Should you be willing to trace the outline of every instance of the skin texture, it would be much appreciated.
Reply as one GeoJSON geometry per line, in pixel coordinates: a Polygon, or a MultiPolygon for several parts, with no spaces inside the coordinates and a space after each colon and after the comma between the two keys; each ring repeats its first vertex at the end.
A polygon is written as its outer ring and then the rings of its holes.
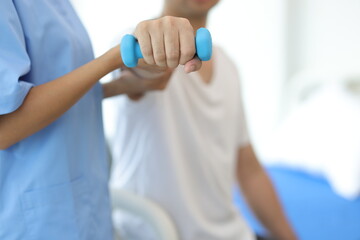
{"type": "Polygon", "coordinates": [[[188,39],[194,38],[194,29],[188,20],[184,18],[180,18],[175,21],[173,17],[165,16],[159,21],[145,21],[139,24],[135,30],[134,34],[140,44],[144,59],[147,64],[153,65],[155,64],[161,67],[176,68],[179,64],[183,65],[194,57],[195,53],[195,41],[188,41],[188,39]],[[170,29],[166,32],[161,30],[162,29],[170,29]],[[148,44],[150,41],[150,35],[152,44],[148,44]],[[180,35],[180,31],[182,31],[180,35]]]}
{"type": "MultiPolygon", "coordinates": [[[[267,229],[272,236],[279,240],[297,240],[296,235],[292,229],[285,216],[272,184],[268,176],[259,162],[253,150],[251,145],[249,145],[238,149],[237,166],[236,170],[238,183],[248,203],[258,218],[267,229]]],[[[206,22],[209,10],[219,2],[218,0],[166,0],[164,6],[162,16],[168,15],[180,17],[188,19],[194,30],[206,26],[206,22]]],[[[168,59],[164,59],[158,54],[153,54],[159,57],[153,58],[149,57],[145,59],[148,63],[152,63],[156,62],[163,66],[173,67],[179,63],[184,63],[184,59],[178,59],[174,58],[168,59]]],[[[198,72],[205,83],[210,83],[212,78],[213,70],[213,58],[211,61],[203,62],[201,68],[198,72]]],[[[171,70],[156,80],[156,85],[153,90],[160,90],[165,89],[171,76],[171,70]]],[[[148,77],[145,75],[140,75],[125,69],[123,77],[133,81],[139,81],[148,77]]],[[[139,100],[144,95],[146,91],[136,92],[128,96],[134,100],[139,100]]],[[[177,53],[179,48],[172,49],[166,48],[166,42],[161,42],[165,47],[167,53],[177,53]]],[[[146,51],[151,55],[150,46],[146,51]]],[[[187,21],[182,24],[188,25],[187,21]]],[[[189,48],[194,47],[189,45],[189,48]]]]}
{"type": "MultiPolygon", "coordinates": [[[[14,112],[0,116],[0,149],[6,149],[25,138],[39,131],[56,120],[72,106],[104,76],[118,68],[124,68],[119,52],[121,51],[117,45],[98,58],[86,64],[63,76],[41,85],[33,87],[29,92],[22,105],[14,112]]],[[[191,24],[182,24],[186,21],[182,18],[170,17],[166,17],[153,20],[145,21],[139,24],[136,29],[136,35],[145,53],[145,61],[140,61],[139,66],[133,70],[139,76],[146,73],[148,79],[142,78],[138,79],[137,84],[129,84],[128,80],[120,78],[111,83],[104,85],[104,91],[105,97],[121,94],[132,94],[163,87],[159,80],[163,79],[168,73],[168,68],[163,59],[180,59],[185,66],[185,70],[189,72],[198,70],[201,66],[201,60],[194,58],[195,50],[193,45],[194,39],[193,30],[191,24]],[[164,37],[167,36],[166,45],[158,39],[158,32],[162,33],[164,37]],[[177,47],[185,52],[174,53],[165,50],[177,47]],[[152,52],[145,51],[151,46],[152,52]],[[156,26],[158,31],[154,31],[156,26]],[[174,32],[178,33],[175,37],[174,32]]],[[[175,67],[178,62],[173,60],[170,66],[175,67]]]]}
{"type": "Polygon", "coordinates": [[[283,212],[282,208],[270,179],[259,162],[250,144],[239,149],[238,153],[237,172],[237,177],[239,185],[249,205],[257,217],[268,230],[272,236],[279,240],[295,240],[297,239],[296,235],[289,224],[283,212]]]}
{"type": "MultiPolygon", "coordinates": [[[[131,69],[123,68],[122,72],[126,77],[119,78],[130,78],[134,81],[139,82],[151,78],[155,80],[150,83],[147,80],[145,84],[152,84],[149,89],[133,88],[131,93],[127,93],[128,97],[133,100],[140,100],[146,91],[157,90],[161,90],[165,89],[171,76],[169,72],[179,65],[185,65],[185,72],[198,71],[201,77],[205,83],[210,83],[213,71],[213,60],[201,63],[197,57],[193,58],[195,51],[195,46],[194,41],[190,42],[183,39],[187,37],[193,38],[197,29],[206,26],[206,21],[209,10],[219,2],[219,0],[166,0],[162,14],[163,21],[154,23],[150,21],[145,21],[139,24],[135,31],[134,35],[138,38],[144,58],[144,61],[149,64],[157,64],[162,67],[163,72],[159,72],[156,74],[149,74],[141,68],[131,69]],[[171,29],[181,28],[183,36],[179,38],[175,38],[180,32],[172,31],[167,35],[157,31],[158,29],[167,26],[171,29]],[[152,33],[157,38],[152,42],[156,42],[163,46],[155,48],[152,45],[144,43],[141,39],[147,40],[152,33]],[[169,16],[182,18],[179,22],[172,22],[169,16]],[[169,42],[175,40],[176,47],[172,48],[169,47],[169,42]],[[146,31],[141,31],[145,28],[149,29],[146,31]],[[165,55],[170,57],[164,58],[165,55]]],[[[121,86],[121,84],[109,83],[110,86],[105,86],[113,89],[121,86]]],[[[104,93],[107,97],[107,92],[104,93]]],[[[113,97],[113,94],[108,95],[113,97]]]]}

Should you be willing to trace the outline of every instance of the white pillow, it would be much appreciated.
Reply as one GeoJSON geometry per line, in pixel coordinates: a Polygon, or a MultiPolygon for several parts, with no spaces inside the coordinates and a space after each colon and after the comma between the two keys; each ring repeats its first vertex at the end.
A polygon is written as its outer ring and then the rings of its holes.
{"type": "Polygon", "coordinates": [[[358,96],[352,94],[344,87],[339,83],[334,83],[319,90],[292,112],[276,132],[273,137],[264,150],[265,163],[270,164],[283,165],[304,170],[314,174],[319,174],[328,179],[335,192],[348,199],[354,199],[360,195],[360,101],[358,96]]]}

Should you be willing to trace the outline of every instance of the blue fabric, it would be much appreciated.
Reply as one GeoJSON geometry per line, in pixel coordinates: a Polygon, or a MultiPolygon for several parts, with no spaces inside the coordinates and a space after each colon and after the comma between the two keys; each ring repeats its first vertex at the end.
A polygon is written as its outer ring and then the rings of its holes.
{"type": "MultiPolygon", "coordinates": [[[[105,145],[101,115],[102,88],[98,83],[75,105],[51,125],[5,150],[0,151],[0,240],[49,240],[112,239],[111,215],[107,184],[108,176],[107,155],[105,145]]],[[[53,80],[69,72],[93,59],[92,47],[87,34],[68,0],[2,0],[0,6],[0,114],[6,114],[15,111],[22,103],[32,86],[36,86],[53,80]]]]}
{"type": "MultiPolygon", "coordinates": [[[[320,177],[309,175],[303,172],[280,167],[269,167],[267,170],[275,186],[283,205],[289,219],[299,236],[299,240],[337,240],[341,239],[348,240],[360,240],[360,198],[353,201],[347,200],[334,193],[326,180],[320,177]]],[[[235,196],[235,202],[254,230],[259,234],[264,234],[265,230],[255,218],[245,203],[240,194],[236,191],[235,196]]]]}

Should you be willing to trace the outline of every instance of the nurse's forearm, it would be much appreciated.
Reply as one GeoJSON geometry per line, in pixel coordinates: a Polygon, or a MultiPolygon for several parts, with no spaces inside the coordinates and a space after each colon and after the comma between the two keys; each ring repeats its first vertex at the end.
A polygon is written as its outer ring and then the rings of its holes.
{"type": "Polygon", "coordinates": [[[122,67],[122,61],[119,52],[119,45],[110,50],[100,57],[59,78],[44,84],[33,87],[29,92],[22,105],[14,112],[4,115],[0,115],[0,149],[5,149],[25,138],[37,132],[50,124],[57,119],[70,108],[85,94],[89,91],[98,80],[110,72],[118,68],[122,67]]]}

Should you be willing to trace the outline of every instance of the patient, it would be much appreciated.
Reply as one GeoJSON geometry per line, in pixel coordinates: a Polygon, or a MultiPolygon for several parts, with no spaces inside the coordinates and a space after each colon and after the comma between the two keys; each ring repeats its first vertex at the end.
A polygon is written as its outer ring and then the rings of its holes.
{"type": "MultiPolygon", "coordinates": [[[[248,136],[240,92],[239,79],[235,65],[219,47],[214,47],[212,61],[204,62],[200,71],[192,74],[186,74],[180,66],[159,80],[165,90],[156,92],[138,92],[120,99],[117,108],[119,112],[117,131],[112,149],[115,162],[111,180],[112,187],[125,189],[151,200],[163,208],[174,221],[181,240],[251,240],[255,238],[253,233],[235,207],[232,200],[232,190],[236,180],[253,211],[268,229],[270,234],[280,240],[291,240],[296,238],[284,215],[270,180],[259,163],[253,151],[248,136]]],[[[166,0],[162,14],[187,18],[195,30],[206,25],[208,12],[219,0],[166,0]]],[[[115,225],[125,239],[157,239],[150,226],[137,217],[114,213],[115,225]]],[[[167,67],[180,59],[164,59],[159,55],[155,60],[167,67]]],[[[134,82],[140,76],[124,69],[122,77],[134,82]]],[[[178,49],[166,49],[170,51],[181,51],[178,49]]]]}

